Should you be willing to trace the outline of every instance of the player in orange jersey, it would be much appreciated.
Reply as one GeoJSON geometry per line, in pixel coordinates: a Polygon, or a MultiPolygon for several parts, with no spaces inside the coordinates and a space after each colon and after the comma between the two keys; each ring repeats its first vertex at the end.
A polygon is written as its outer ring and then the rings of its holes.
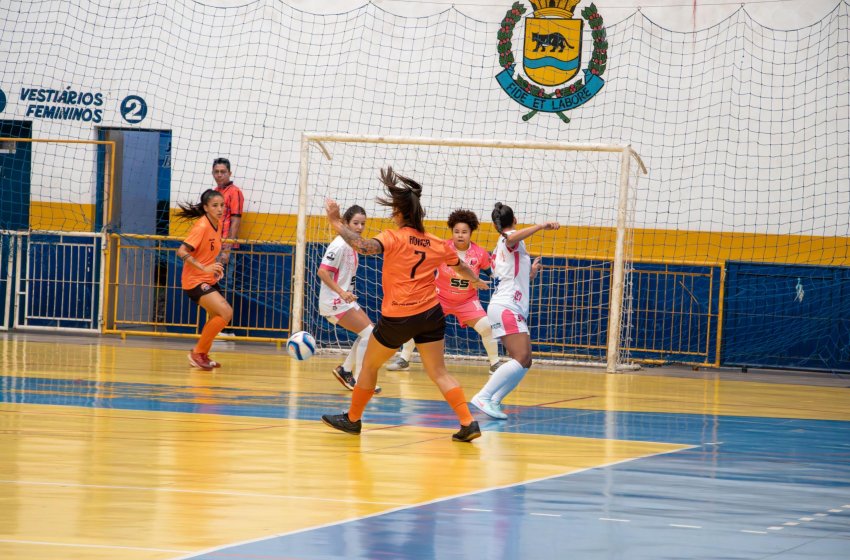
{"type": "Polygon", "coordinates": [[[456,252],[437,237],[425,232],[424,223],[425,212],[420,203],[422,188],[415,180],[394,173],[389,167],[380,174],[387,198],[378,198],[378,203],[391,209],[396,228],[384,231],[374,238],[366,240],[346,226],[341,217],[338,204],[329,198],[326,202],[327,216],[332,227],[357,252],[364,255],[383,254],[382,280],[383,296],[381,315],[368,342],[360,374],[353,392],[349,412],[337,415],[323,415],[322,420],[331,427],[350,434],[360,434],[362,413],[374,393],[379,369],[403,343],[412,338],[417,345],[424,368],[460,420],[461,429],[451,437],[454,441],[469,442],[481,435],[478,425],[470,413],[463,390],[457,380],[448,373],[444,359],[445,316],[437,298],[435,287],[435,271],[444,262],[476,287],[488,287],[487,282],[478,279],[470,268],[459,259],[456,252]]]}
{"type": "Polygon", "coordinates": [[[186,220],[197,218],[188,235],[177,251],[177,256],[184,262],[181,280],[183,289],[189,297],[207,311],[208,319],[203,329],[199,340],[194,349],[188,355],[189,362],[197,368],[207,371],[222,365],[210,359],[208,354],[214,339],[231,320],[233,312],[231,307],[222,295],[218,282],[223,273],[223,265],[215,260],[221,251],[222,241],[220,227],[225,205],[224,197],[218,192],[208,188],[201,196],[200,202],[194,205],[180,204],[180,209],[177,214],[179,218],[186,220]]]}

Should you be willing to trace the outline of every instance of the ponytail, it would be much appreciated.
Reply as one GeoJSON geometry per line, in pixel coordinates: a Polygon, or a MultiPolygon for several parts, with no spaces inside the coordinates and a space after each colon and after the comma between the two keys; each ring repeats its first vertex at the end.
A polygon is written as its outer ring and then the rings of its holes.
{"type": "Polygon", "coordinates": [[[378,198],[377,203],[383,206],[392,208],[393,212],[400,214],[403,218],[403,225],[414,229],[424,234],[424,224],[425,212],[420,203],[422,187],[419,183],[412,179],[395,173],[390,165],[386,170],[382,169],[380,173],[380,178],[388,198],[378,198]]]}
{"type": "Polygon", "coordinates": [[[494,207],[491,216],[494,225],[498,233],[507,240],[507,236],[504,232],[504,229],[513,225],[515,220],[513,211],[510,207],[499,202],[497,202],[494,207]]]}
{"type": "Polygon", "coordinates": [[[214,197],[224,197],[221,193],[212,189],[207,189],[201,194],[200,202],[195,204],[183,203],[178,203],[179,209],[176,214],[179,220],[189,220],[204,216],[206,212],[204,208],[210,201],[214,197]]]}

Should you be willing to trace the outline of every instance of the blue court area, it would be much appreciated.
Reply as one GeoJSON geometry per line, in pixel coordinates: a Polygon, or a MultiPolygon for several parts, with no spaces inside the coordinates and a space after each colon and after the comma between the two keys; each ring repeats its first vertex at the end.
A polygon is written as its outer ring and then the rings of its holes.
{"type": "MultiPolygon", "coordinates": [[[[590,410],[513,406],[508,421],[488,421],[479,416],[484,434],[504,433],[668,443],[688,446],[677,450],[524,483],[447,497],[374,515],[181,556],[202,559],[311,559],[456,558],[501,559],[560,558],[595,559],[845,559],[850,557],[850,423],[842,421],[590,410]]],[[[349,394],[294,393],[211,386],[202,387],[25,377],[0,376],[0,396],[5,403],[301,420],[319,421],[320,413],[346,408],[349,394]]],[[[444,428],[456,428],[456,419],[440,401],[380,397],[371,402],[363,430],[402,425],[444,428]]],[[[481,465],[482,477],[491,465],[481,465]]],[[[499,451],[509,456],[510,446],[499,451]]]]}

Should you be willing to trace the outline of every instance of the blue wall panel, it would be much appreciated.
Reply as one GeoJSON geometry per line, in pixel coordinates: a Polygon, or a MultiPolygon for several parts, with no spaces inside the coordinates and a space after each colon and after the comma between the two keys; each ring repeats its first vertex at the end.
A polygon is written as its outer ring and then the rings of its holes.
{"type": "Polygon", "coordinates": [[[722,360],[724,365],[827,370],[850,372],[850,268],[752,263],[728,263],[722,360]]]}
{"type": "MultiPolygon", "coordinates": [[[[714,363],[716,359],[716,339],[720,284],[720,268],[707,267],[636,264],[633,276],[633,310],[630,346],[634,357],[695,363],[714,363]]],[[[535,352],[539,355],[563,355],[596,359],[604,357],[607,345],[611,263],[607,261],[546,257],[539,278],[532,283],[529,325],[535,352]]],[[[377,320],[381,300],[380,279],[381,257],[361,257],[355,285],[359,303],[373,320],[377,320]]],[[[477,332],[459,325],[453,316],[447,319],[446,350],[449,354],[485,355],[477,332]]],[[[351,343],[355,337],[343,329],[334,327],[318,317],[317,301],[305,301],[305,313],[320,344],[351,343]]],[[[311,244],[307,251],[307,281],[319,281],[312,275],[325,248],[326,244],[311,244]]],[[[481,301],[485,308],[489,305],[491,291],[480,291],[481,301]]]]}
{"type": "Polygon", "coordinates": [[[671,265],[635,263],[632,279],[633,311],[629,345],[632,357],[672,362],[705,363],[713,364],[717,359],[717,334],[721,281],[720,267],[705,266],[671,265]]]}

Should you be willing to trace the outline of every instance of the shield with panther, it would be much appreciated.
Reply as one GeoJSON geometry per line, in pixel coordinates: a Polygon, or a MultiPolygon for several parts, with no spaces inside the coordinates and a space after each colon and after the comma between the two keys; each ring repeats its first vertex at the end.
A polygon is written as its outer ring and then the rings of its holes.
{"type": "Polygon", "coordinates": [[[525,22],[525,39],[523,53],[523,67],[527,76],[536,83],[543,86],[555,86],[565,83],[577,73],[580,67],[583,20],[547,17],[526,17],[525,22]]]}

